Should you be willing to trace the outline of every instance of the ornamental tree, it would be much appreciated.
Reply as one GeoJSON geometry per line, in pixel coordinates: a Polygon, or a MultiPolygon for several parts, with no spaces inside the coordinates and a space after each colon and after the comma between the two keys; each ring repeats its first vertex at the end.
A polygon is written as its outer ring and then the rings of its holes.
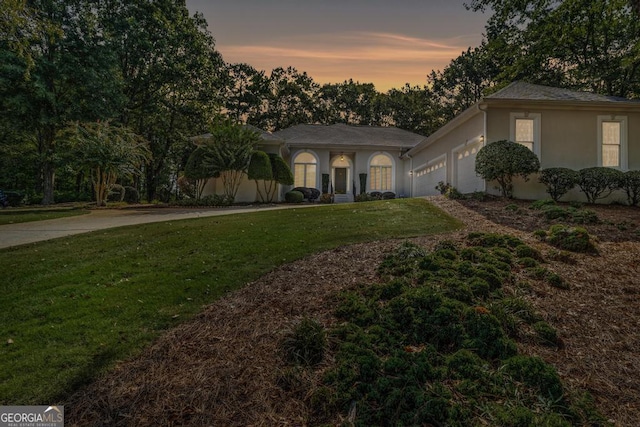
{"type": "Polygon", "coordinates": [[[255,151],[251,157],[247,173],[249,179],[254,180],[259,198],[261,203],[267,202],[271,187],[274,182],[271,162],[268,154],[262,151],[255,151]],[[262,186],[260,185],[260,181],[262,181],[262,186]]]}
{"type": "Polygon", "coordinates": [[[476,173],[486,180],[498,182],[503,197],[513,198],[513,186],[512,182],[513,178],[518,176],[527,181],[530,174],[537,172],[540,167],[540,163],[537,157],[531,150],[520,144],[505,140],[490,143],[477,152],[475,167],[476,173]]]}
{"type": "Polygon", "coordinates": [[[222,181],[224,196],[233,204],[244,174],[247,172],[253,151],[260,138],[259,134],[227,119],[214,125],[211,129],[209,137],[201,139],[205,152],[204,166],[213,174],[219,174],[222,181]]]}
{"type": "Polygon", "coordinates": [[[558,167],[559,168],[550,168],[544,169],[540,172],[539,181],[547,187],[547,192],[551,197],[556,202],[565,194],[570,190],[575,187],[579,176],[578,172],[571,169],[558,167]]]}
{"type": "Polygon", "coordinates": [[[102,206],[106,205],[107,196],[119,178],[129,178],[140,173],[140,167],[150,159],[150,153],[145,141],[126,127],[112,125],[108,122],[89,123],[77,124],[67,129],[74,144],[75,156],[80,167],[88,169],[92,181],[97,205],[102,206]]]}
{"type": "Polygon", "coordinates": [[[627,171],[622,179],[621,184],[621,188],[626,192],[629,205],[633,206],[637,206],[640,201],[640,170],[633,170],[631,171],[627,171]]]}
{"type": "Polygon", "coordinates": [[[589,203],[596,203],[596,201],[607,197],[614,191],[620,188],[624,173],[618,170],[606,167],[591,167],[580,170],[577,184],[585,195],[589,203]]]}
{"type": "MultiPolygon", "coordinates": [[[[273,181],[278,184],[283,185],[294,185],[294,180],[293,173],[288,165],[281,156],[273,153],[269,153],[270,160],[272,168],[273,181]]],[[[268,201],[271,202],[275,200],[276,193],[278,186],[273,184],[268,195],[268,201]]]]}

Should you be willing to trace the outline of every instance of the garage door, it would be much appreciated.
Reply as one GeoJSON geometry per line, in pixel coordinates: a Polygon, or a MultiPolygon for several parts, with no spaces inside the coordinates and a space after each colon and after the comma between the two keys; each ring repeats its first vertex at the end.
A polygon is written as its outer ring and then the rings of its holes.
{"type": "Polygon", "coordinates": [[[435,189],[440,181],[447,183],[446,174],[446,159],[443,158],[442,160],[436,161],[415,172],[415,189],[414,196],[426,196],[439,194],[439,191],[435,189]]]}
{"type": "Polygon", "coordinates": [[[467,146],[454,154],[455,168],[455,181],[453,185],[463,194],[470,193],[477,191],[484,191],[484,181],[475,172],[475,161],[478,150],[481,148],[481,141],[467,146]]]}

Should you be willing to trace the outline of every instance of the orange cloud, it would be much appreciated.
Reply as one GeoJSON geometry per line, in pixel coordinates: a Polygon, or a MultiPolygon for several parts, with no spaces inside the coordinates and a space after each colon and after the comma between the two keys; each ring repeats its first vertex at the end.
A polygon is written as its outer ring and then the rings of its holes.
{"type": "Polygon", "coordinates": [[[292,66],[301,71],[306,71],[317,83],[341,82],[350,78],[362,82],[373,82],[380,91],[402,87],[406,82],[416,86],[426,84],[426,76],[433,70],[440,70],[470,46],[479,45],[481,38],[480,34],[469,35],[443,40],[421,39],[400,34],[367,32],[345,32],[339,33],[310,35],[288,39],[267,40],[259,44],[245,45],[217,46],[228,63],[246,62],[258,69],[269,71],[274,68],[292,66]]]}

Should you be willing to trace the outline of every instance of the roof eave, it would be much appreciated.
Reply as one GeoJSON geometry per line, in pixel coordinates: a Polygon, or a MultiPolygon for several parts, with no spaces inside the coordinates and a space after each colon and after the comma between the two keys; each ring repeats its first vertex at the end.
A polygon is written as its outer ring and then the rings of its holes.
{"type": "Polygon", "coordinates": [[[424,140],[417,144],[403,155],[403,157],[410,157],[445,136],[452,131],[458,126],[483,112],[480,108],[481,101],[468,108],[441,127],[424,140]]]}

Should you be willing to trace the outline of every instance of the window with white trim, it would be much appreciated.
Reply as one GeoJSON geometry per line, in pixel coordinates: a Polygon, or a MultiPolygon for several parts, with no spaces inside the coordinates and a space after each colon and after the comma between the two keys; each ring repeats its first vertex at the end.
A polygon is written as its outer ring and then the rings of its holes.
{"type": "Polygon", "coordinates": [[[373,157],[370,162],[369,172],[370,174],[370,191],[392,191],[392,183],[393,161],[387,154],[378,154],[373,157]]]}
{"type": "Polygon", "coordinates": [[[538,113],[510,113],[510,140],[526,147],[536,154],[540,159],[540,125],[541,115],[538,113]]]}
{"type": "Polygon", "coordinates": [[[623,116],[598,116],[598,166],[617,168],[627,170],[627,118],[623,116]]]}
{"type": "Polygon", "coordinates": [[[301,187],[316,188],[317,164],[317,159],[312,153],[304,152],[297,155],[294,160],[294,187],[301,187]]]}

